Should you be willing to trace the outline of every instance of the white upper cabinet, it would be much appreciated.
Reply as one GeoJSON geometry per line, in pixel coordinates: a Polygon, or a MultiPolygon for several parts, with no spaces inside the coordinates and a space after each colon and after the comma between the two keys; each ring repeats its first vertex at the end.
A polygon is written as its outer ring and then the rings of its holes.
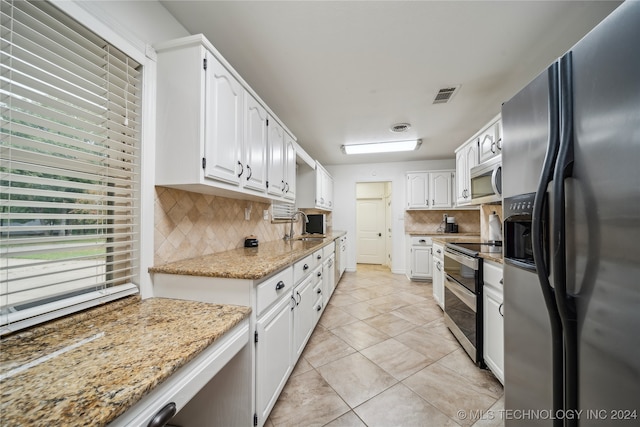
{"type": "Polygon", "coordinates": [[[478,138],[475,137],[456,150],[456,174],[457,178],[456,189],[456,203],[458,206],[470,204],[471,200],[470,177],[470,169],[478,164],[479,160],[478,151],[478,138]]]}
{"type": "Polygon", "coordinates": [[[492,158],[501,153],[502,142],[501,135],[501,120],[494,121],[482,131],[479,138],[479,162],[482,163],[492,158]]]}
{"type": "Polygon", "coordinates": [[[284,171],[285,157],[285,130],[273,119],[269,121],[268,132],[268,193],[277,196],[283,196],[286,188],[285,183],[284,171]]]}
{"type": "Polygon", "coordinates": [[[455,179],[455,173],[451,170],[444,170],[442,171],[416,172],[411,172],[407,173],[407,209],[444,209],[453,207],[453,187],[455,179]]]}
{"type": "Polygon", "coordinates": [[[154,45],[157,53],[157,107],[156,184],[190,191],[243,199],[291,201],[295,199],[295,141],[286,128],[208,41],[201,34],[154,45]],[[272,184],[271,175],[278,176],[276,188],[267,192],[267,177],[272,184]],[[291,163],[287,156],[293,159],[294,173],[284,175],[291,163]],[[285,134],[292,144],[287,154],[285,134]],[[277,136],[269,134],[275,127],[277,136]],[[272,162],[276,170],[268,170],[272,162]],[[274,137],[278,140],[271,144],[274,137]]]}
{"type": "Polygon", "coordinates": [[[416,172],[407,174],[407,209],[425,209],[429,207],[429,172],[416,172]]]}
{"type": "Polygon", "coordinates": [[[285,144],[285,158],[283,176],[285,184],[284,193],[284,198],[291,200],[295,200],[296,196],[296,150],[295,141],[289,134],[285,132],[284,140],[285,144]]]}
{"type": "Polygon", "coordinates": [[[205,88],[206,92],[205,101],[205,176],[238,185],[245,169],[241,158],[243,141],[243,119],[244,89],[233,76],[210,52],[206,52],[205,88]]]}
{"type": "Polygon", "coordinates": [[[453,171],[437,171],[429,173],[429,191],[431,202],[430,208],[436,209],[449,208],[453,206],[453,188],[455,175],[453,171]]]}
{"type": "Polygon", "coordinates": [[[262,193],[266,191],[267,173],[267,163],[268,129],[267,125],[268,115],[266,109],[249,94],[245,91],[245,136],[244,153],[243,157],[244,161],[244,172],[242,181],[244,187],[262,193]]]}
{"type": "Polygon", "coordinates": [[[333,209],[333,188],[334,182],[332,177],[317,160],[314,168],[302,167],[298,172],[298,187],[300,190],[297,195],[296,202],[297,207],[302,208],[312,208],[330,211],[333,209]]]}

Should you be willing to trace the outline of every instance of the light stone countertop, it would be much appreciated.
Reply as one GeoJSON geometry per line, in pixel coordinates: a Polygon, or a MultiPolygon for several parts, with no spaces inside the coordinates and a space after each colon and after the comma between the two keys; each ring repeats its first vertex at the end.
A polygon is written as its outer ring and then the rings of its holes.
{"type": "Polygon", "coordinates": [[[288,241],[280,240],[268,242],[261,242],[258,247],[250,248],[240,248],[156,266],[150,268],[148,272],[170,274],[243,279],[254,280],[261,279],[283,268],[329,244],[346,233],[341,231],[324,235],[327,237],[307,241],[299,240],[288,241]]]}
{"type": "Polygon", "coordinates": [[[136,295],[3,338],[0,342],[0,424],[4,426],[104,426],[122,414],[152,390],[248,316],[252,310],[248,307],[205,303],[159,298],[141,300],[136,295]]]}

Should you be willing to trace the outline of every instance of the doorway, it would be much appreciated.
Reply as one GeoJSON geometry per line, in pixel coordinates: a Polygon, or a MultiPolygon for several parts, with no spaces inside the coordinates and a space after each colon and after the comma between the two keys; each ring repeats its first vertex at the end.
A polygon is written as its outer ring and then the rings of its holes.
{"type": "Polygon", "coordinates": [[[391,182],[367,182],[365,183],[356,183],[356,263],[373,264],[391,266],[391,182]]]}

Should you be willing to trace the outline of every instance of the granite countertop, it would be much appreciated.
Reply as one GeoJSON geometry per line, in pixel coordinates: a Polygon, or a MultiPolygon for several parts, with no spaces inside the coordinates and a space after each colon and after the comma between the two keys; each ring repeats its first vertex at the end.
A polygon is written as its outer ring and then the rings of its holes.
{"type": "Polygon", "coordinates": [[[150,268],[148,272],[155,273],[230,278],[254,280],[261,279],[283,268],[329,244],[346,232],[334,232],[321,237],[316,237],[312,240],[296,240],[288,241],[280,240],[260,243],[259,247],[247,248],[240,248],[156,266],[150,268]]]}
{"type": "Polygon", "coordinates": [[[246,307],[157,298],[142,300],[134,296],[6,337],[0,341],[0,402],[1,425],[6,426],[24,426],[28,425],[103,426],[117,418],[154,388],[195,357],[249,315],[252,309],[246,307]]]}

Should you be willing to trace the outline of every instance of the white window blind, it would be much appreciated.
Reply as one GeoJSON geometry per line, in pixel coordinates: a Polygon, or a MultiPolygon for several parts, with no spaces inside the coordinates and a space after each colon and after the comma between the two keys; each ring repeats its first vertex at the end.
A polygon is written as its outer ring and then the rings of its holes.
{"type": "Polygon", "coordinates": [[[137,239],[139,165],[141,66],[48,2],[1,0],[1,34],[0,97],[1,121],[0,145],[0,329],[4,333],[137,291],[132,282],[138,270],[137,239]]]}

